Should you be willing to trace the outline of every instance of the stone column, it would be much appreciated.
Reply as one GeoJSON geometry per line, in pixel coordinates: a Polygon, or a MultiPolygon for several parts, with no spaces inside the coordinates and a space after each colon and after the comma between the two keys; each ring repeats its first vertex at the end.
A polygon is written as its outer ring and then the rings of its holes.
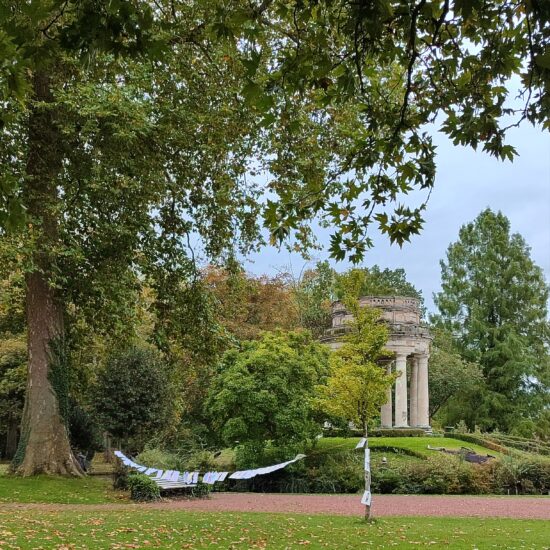
{"type": "MultiPolygon", "coordinates": [[[[393,425],[393,416],[392,391],[392,387],[390,386],[387,391],[387,400],[385,404],[381,408],[381,427],[386,428],[391,428],[393,425]]],[[[388,375],[392,370],[392,362],[389,362],[386,367],[388,375]]]]}
{"type": "Polygon", "coordinates": [[[418,362],[418,393],[417,391],[418,398],[417,402],[418,406],[417,419],[417,423],[418,427],[429,428],[429,399],[428,376],[428,354],[419,355],[418,362]]]}
{"type": "Polygon", "coordinates": [[[395,427],[408,427],[407,414],[408,403],[407,394],[407,366],[406,355],[403,353],[397,353],[396,358],[396,372],[401,375],[397,379],[395,385],[395,427]]]}
{"type": "Polygon", "coordinates": [[[418,424],[418,404],[417,400],[418,376],[418,357],[413,355],[412,360],[411,374],[410,381],[409,414],[410,426],[415,428],[418,424]]]}

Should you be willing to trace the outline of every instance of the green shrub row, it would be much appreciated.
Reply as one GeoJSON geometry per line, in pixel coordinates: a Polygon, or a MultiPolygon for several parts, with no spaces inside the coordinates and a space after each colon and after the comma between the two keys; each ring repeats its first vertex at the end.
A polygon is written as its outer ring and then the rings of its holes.
{"type": "MultiPolygon", "coordinates": [[[[410,428],[399,429],[379,428],[369,430],[369,437],[426,437],[426,431],[422,429],[410,428]]],[[[364,432],[358,429],[338,428],[329,428],[323,431],[323,437],[364,437],[364,432]]]]}
{"type": "Polygon", "coordinates": [[[425,430],[412,428],[408,429],[384,429],[376,429],[369,432],[369,437],[425,437],[426,435],[425,430]]]}
{"type": "MultiPolygon", "coordinates": [[[[459,457],[439,454],[420,460],[401,462],[390,460],[391,466],[381,466],[378,460],[373,461],[372,478],[372,490],[377,493],[416,494],[547,494],[550,489],[550,460],[507,456],[482,464],[471,464],[459,457]]],[[[244,491],[298,493],[359,493],[364,487],[363,453],[349,452],[330,455],[324,455],[314,464],[304,463],[290,471],[284,471],[246,481],[241,481],[227,486],[229,490],[244,491]]]]}

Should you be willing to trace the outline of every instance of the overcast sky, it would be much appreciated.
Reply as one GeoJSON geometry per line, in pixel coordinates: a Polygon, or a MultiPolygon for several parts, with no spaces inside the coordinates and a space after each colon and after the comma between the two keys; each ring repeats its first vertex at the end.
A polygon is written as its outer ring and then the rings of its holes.
{"type": "MultiPolygon", "coordinates": [[[[402,249],[395,245],[390,246],[387,238],[373,233],[375,245],[366,255],[364,266],[377,264],[381,267],[404,268],[410,281],[423,292],[428,310],[433,310],[432,294],[440,289],[440,259],[444,258],[448,245],[457,239],[459,227],[472,220],[486,207],[501,211],[510,219],[512,231],[520,233],[530,245],[533,260],[544,269],[547,281],[550,281],[550,135],[526,124],[510,133],[508,142],[516,146],[520,156],[512,163],[499,161],[485,154],[465,148],[453,146],[443,135],[435,136],[438,147],[438,175],[425,218],[426,222],[422,234],[411,239],[411,243],[404,245],[402,249]]],[[[301,257],[272,247],[267,247],[260,253],[252,255],[245,263],[246,270],[256,274],[273,274],[291,265],[294,272],[298,274],[305,262],[301,257]]],[[[317,260],[329,259],[327,249],[314,253],[317,260]]],[[[347,268],[348,264],[342,262],[333,265],[340,271],[347,268]]]]}

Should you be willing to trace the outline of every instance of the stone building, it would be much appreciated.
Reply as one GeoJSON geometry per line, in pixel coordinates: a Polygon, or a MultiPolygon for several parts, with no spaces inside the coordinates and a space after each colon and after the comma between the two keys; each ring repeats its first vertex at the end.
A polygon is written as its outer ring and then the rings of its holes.
{"type": "MultiPolygon", "coordinates": [[[[386,348],[395,353],[395,358],[385,365],[389,372],[395,371],[401,374],[388,392],[388,401],[381,409],[381,426],[387,428],[400,428],[415,427],[429,429],[429,406],[428,365],[431,337],[429,330],[420,323],[420,302],[417,298],[385,296],[369,296],[360,298],[360,305],[373,307],[382,311],[381,318],[390,326],[390,335],[386,348]]],[[[348,324],[353,318],[341,302],[337,301],[332,304],[332,326],[320,340],[335,350],[342,345],[341,338],[349,329],[348,324]]]]}

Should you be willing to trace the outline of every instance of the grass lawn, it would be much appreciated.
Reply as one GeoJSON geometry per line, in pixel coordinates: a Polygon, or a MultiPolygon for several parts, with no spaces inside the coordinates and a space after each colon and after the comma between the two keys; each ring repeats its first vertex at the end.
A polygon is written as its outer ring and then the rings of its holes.
{"type": "MultiPolygon", "coordinates": [[[[27,478],[10,477],[0,473],[0,503],[6,502],[35,503],[63,503],[96,504],[111,502],[117,502],[127,500],[126,494],[112,489],[111,479],[91,476],[83,479],[67,478],[54,478],[42,476],[38,476],[27,478]]],[[[0,533],[0,549],[4,550],[1,543],[2,538],[0,533]]]]}
{"type": "Polygon", "coordinates": [[[393,518],[379,519],[367,524],[358,518],[343,517],[245,513],[194,513],[177,511],[79,512],[43,512],[14,510],[0,513],[0,548],[147,548],[151,547],[170,548],[296,548],[300,547],[342,549],[369,547],[376,548],[409,548],[413,546],[460,549],[483,548],[546,548],[550,540],[550,525],[545,521],[523,520],[441,518],[393,518]]]}
{"type": "MultiPolygon", "coordinates": [[[[481,446],[450,438],[432,437],[374,437],[369,439],[369,445],[374,450],[378,447],[393,447],[399,449],[407,449],[421,454],[425,456],[435,455],[438,451],[428,450],[428,445],[435,447],[444,447],[448,449],[459,449],[462,447],[467,447],[482,455],[490,454],[494,456],[501,456],[501,453],[496,452],[481,446]]],[[[318,441],[316,446],[309,454],[325,453],[352,450],[360,439],[358,438],[322,438],[318,441]]]]}

